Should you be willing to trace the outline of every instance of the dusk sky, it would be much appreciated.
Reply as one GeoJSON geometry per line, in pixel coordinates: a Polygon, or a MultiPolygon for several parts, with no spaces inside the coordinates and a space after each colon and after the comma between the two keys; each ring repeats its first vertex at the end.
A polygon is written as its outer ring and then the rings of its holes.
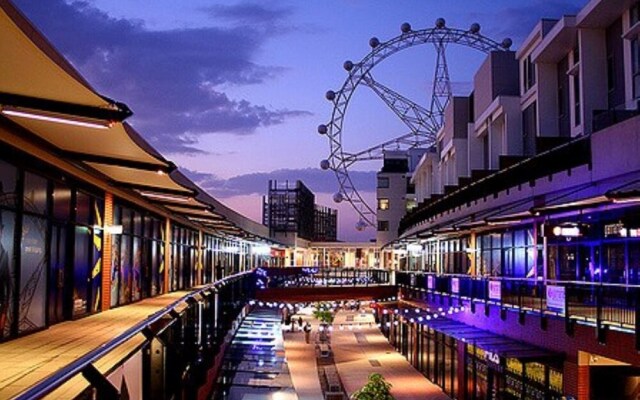
{"type": "MultiPolygon", "coordinates": [[[[577,11],[587,0],[404,0],[400,1],[362,0],[237,1],[195,0],[96,0],[76,1],[54,0],[14,0],[16,4],[101,94],[126,103],[135,114],[128,120],[146,139],[212,195],[250,218],[261,221],[261,197],[266,192],[268,179],[301,179],[316,195],[316,203],[339,209],[339,240],[368,240],[376,236],[373,228],[358,233],[354,227],[358,218],[345,201],[338,206],[330,198],[338,188],[334,173],[319,170],[319,162],[329,155],[328,140],[317,133],[317,125],[329,122],[332,106],[323,96],[328,89],[339,90],[348,74],[342,67],[344,60],[359,61],[369,52],[369,39],[374,36],[384,42],[400,34],[400,24],[409,21],[415,30],[432,27],[437,17],[445,18],[448,26],[466,29],[475,21],[482,26],[481,33],[497,41],[510,37],[515,51],[541,17],[557,18],[577,11]]],[[[345,118],[345,150],[358,151],[405,133],[407,129],[365,88],[357,88],[345,118]]],[[[379,81],[419,103],[428,106],[435,54],[432,47],[416,46],[391,57],[373,71],[379,81]]],[[[467,95],[471,89],[471,79],[485,56],[470,49],[454,48],[447,55],[454,94],[467,95]]],[[[369,200],[374,198],[375,174],[380,164],[355,165],[352,179],[369,200]]]]}

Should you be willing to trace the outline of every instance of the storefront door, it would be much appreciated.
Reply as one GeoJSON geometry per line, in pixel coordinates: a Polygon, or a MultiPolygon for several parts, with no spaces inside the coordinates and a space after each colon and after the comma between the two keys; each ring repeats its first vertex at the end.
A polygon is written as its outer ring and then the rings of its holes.
{"type": "MultiPolygon", "coordinates": [[[[66,319],[65,315],[65,299],[70,297],[71,293],[68,289],[69,285],[65,283],[66,279],[66,267],[69,263],[67,257],[67,237],[68,231],[65,225],[53,224],[50,239],[50,265],[48,277],[49,282],[48,287],[49,298],[48,303],[48,324],[54,324],[60,322],[66,319]]],[[[71,316],[69,311],[66,315],[71,316]]]]}

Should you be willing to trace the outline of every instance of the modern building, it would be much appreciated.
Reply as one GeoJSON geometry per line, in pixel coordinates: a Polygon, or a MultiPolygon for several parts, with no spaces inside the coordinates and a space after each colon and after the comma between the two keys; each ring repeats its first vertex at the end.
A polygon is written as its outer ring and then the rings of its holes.
{"type": "Polygon", "coordinates": [[[415,192],[411,178],[417,164],[425,150],[421,149],[412,149],[405,151],[385,151],[383,157],[383,166],[377,174],[377,187],[376,191],[377,207],[376,215],[377,225],[376,243],[382,247],[392,242],[397,238],[398,226],[401,218],[416,205],[415,192]]]}
{"type": "Polygon", "coordinates": [[[12,339],[65,321],[84,317],[165,293],[187,289],[261,264],[269,254],[269,229],[231,210],[210,196],[179,172],[173,163],[160,155],[125,121],[132,113],[126,105],[109,99],[98,93],[9,2],[3,0],[0,4],[0,135],[0,339],[12,339]]]}
{"type": "Polygon", "coordinates": [[[394,246],[403,253],[402,270],[397,277],[405,302],[380,314],[390,323],[388,335],[416,366],[456,398],[528,398],[631,399],[640,376],[638,299],[640,295],[640,191],[640,152],[639,63],[640,4],[636,1],[590,0],[577,15],[540,21],[517,52],[490,53],[475,75],[471,96],[452,99],[446,111],[445,124],[438,137],[438,153],[425,153],[413,176],[419,205],[402,219],[394,246]],[[423,325],[401,317],[407,304],[436,310],[446,318],[423,325]]]}
{"type": "Polygon", "coordinates": [[[281,182],[274,180],[270,180],[267,196],[263,197],[263,224],[269,228],[270,233],[273,237],[295,246],[297,238],[308,241],[335,241],[337,237],[337,210],[315,204],[315,195],[299,179],[293,185],[288,181],[281,182]]]}

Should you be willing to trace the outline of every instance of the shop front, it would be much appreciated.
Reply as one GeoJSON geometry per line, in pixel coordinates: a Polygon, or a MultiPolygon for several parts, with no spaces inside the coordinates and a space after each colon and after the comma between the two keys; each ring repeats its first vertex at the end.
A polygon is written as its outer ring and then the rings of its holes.
{"type": "Polygon", "coordinates": [[[403,309],[395,304],[389,303],[378,311],[378,317],[383,332],[393,346],[417,369],[427,378],[442,388],[445,393],[453,399],[476,400],[561,400],[563,391],[563,356],[543,349],[455,321],[444,318],[428,318],[428,313],[417,313],[412,308],[407,316],[403,309]]]}

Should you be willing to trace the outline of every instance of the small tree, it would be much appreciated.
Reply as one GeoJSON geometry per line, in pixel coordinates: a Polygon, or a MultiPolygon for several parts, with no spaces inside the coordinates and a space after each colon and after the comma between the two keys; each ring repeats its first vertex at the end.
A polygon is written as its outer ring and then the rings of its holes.
{"type": "Polygon", "coordinates": [[[333,322],[334,316],[330,308],[330,304],[320,303],[316,303],[313,313],[314,317],[321,322],[326,324],[330,324],[333,322]]]}
{"type": "Polygon", "coordinates": [[[374,373],[369,375],[368,382],[359,390],[352,394],[351,399],[354,400],[396,400],[390,393],[391,384],[387,382],[381,374],[374,373]]]}

